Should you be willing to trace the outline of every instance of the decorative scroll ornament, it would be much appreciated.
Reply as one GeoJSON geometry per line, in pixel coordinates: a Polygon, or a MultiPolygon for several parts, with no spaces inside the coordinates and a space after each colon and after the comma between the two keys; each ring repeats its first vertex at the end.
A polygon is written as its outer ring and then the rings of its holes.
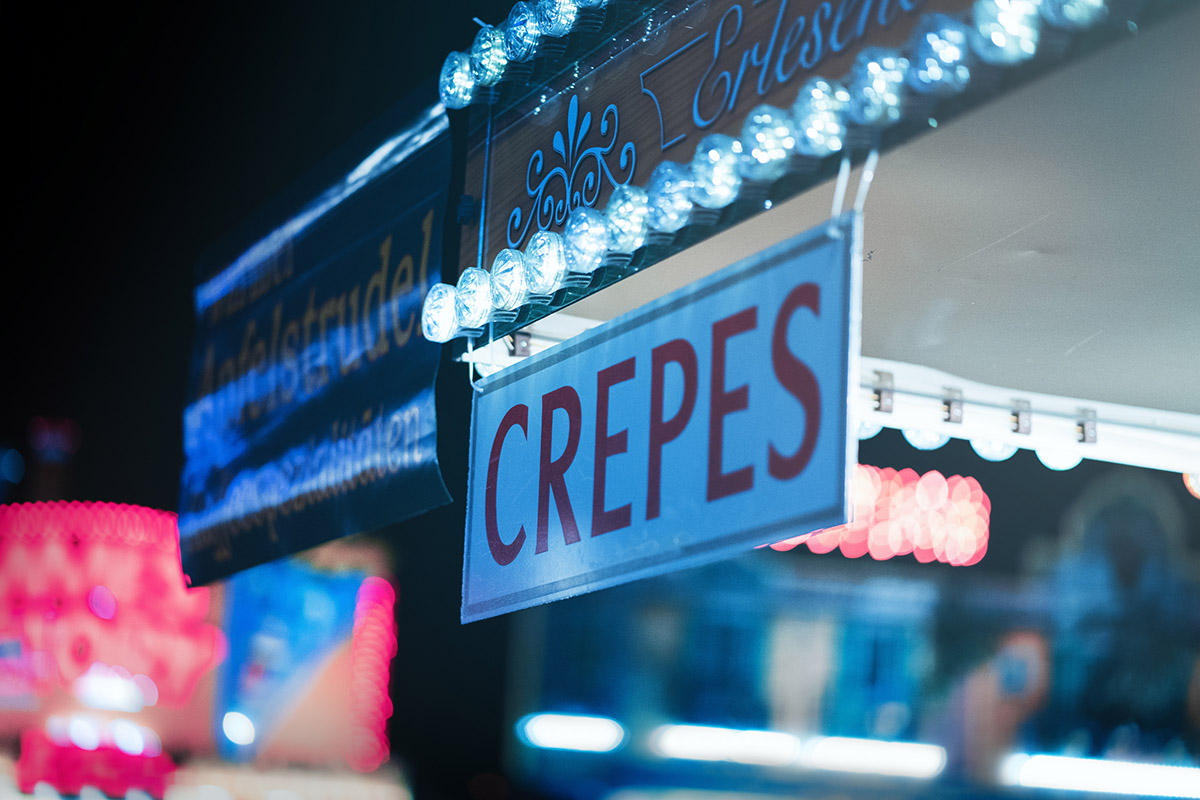
{"type": "Polygon", "coordinates": [[[535,150],[527,165],[526,192],[532,203],[527,215],[523,206],[514,207],[510,214],[507,229],[507,247],[518,248],[535,222],[538,230],[563,225],[572,211],[581,206],[594,206],[606,181],[611,188],[629,183],[634,178],[636,163],[636,148],[632,141],[624,142],[619,151],[618,172],[622,178],[616,178],[607,160],[618,141],[619,113],[616,104],[609,104],[600,117],[598,133],[602,140],[600,144],[584,147],[592,122],[592,112],[585,112],[580,118],[578,96],[573,94],[569,104],[565,140],[562,131],[555,131],[552,145],[562,164],[543,173],[547,166],[543,149],[535,150]]]}

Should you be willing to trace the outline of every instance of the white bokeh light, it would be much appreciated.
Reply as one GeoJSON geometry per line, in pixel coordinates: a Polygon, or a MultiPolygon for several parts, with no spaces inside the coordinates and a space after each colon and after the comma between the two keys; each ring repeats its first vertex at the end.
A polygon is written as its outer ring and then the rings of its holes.
{"type": "Polygon", "coordinates": [[[222,730],[227,739],[235,745],[244,746],[252,744],[255,740],[255,726],[248,716],[240,712],[230,711],[223,716],[222,723],[222,730]]]}

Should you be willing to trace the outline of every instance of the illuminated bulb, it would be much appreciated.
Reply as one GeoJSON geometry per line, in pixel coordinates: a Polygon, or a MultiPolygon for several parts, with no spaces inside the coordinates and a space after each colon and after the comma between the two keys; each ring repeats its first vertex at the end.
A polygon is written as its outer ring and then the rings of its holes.
{"type": "Polygon", "coordinates": [[[460,109],[469,105],[473,98],[475,87],[475,81],[472,75],[470,58],[464,53],[455,51],[448,54],[441,71],[439,81],[439,90],[441,101],[449,109],[460,109]]]}
{"type": "Polygon", "coordinates": [[[896,122],[902,117],[905,80],[909,67],[909,61],[896,50],[869,46],[860,52],[851,71],[850,84],[848,88],[850,99],[847,109],[847,117],[857,124],[885,126],[896,122]]]}
{"type": "Polygon", "coordinates": [[[692,183],[690,172],[686,167],[674,162],[667,161],[659,164],[652,173],[647,188],[649,208],[648,222],[651,229],[671,233],[676,232],[687,224],[691,214],[693,204],[690,198],[692,183]]]}
{"type": "Polygon", "coordinates": [[[743,126],[740,139],[744,152],[739,166],[742,175],[751,180],[767,182],[777,179],[786,171],[787,161],[796,145],[797,135],[796,128],[790,116],[784,110],[768,105],[760,105],[751,111],[743,126]]]}
{"type": "Polygon", "coordinates": [[[143,755],[153,758],[161,754],[162,750],[161,741],[157,734],[151,729],[147,727],[138,727],[144,741],[143,755]]]}
{"type": "Polygon", "coordinates": [[[624,727],[610,718],[585,715],[551,714],[533,714],[525,717],[517,723],[517,733],[526,744],[536,748],[599,752],[608,752],[617,748],[625,738],[624,727]]]}
{"type": "Polygon", "coordinates": [[[536,7],[537,27],[543,35],[554,37],[561,37],[569,33],[576,19],[578,12],[578,5],[576,0],[538,0],[536,7]]]}
{"type": "Polygon", "coordinates": [[[227,739],[234,744],[243,746],[251,744],[255,741],[255,728],[252,720],[244,714],[234,711],[230,711],[225,714],[222,721],[222,730],[227,739]]]}
{"type": "Polygon", "coordinates": [[[125,719],[116,719],[109,725],[108,732],[112,740],[121,751],[129,755],[141,755],[145,748],[145,740],[141,728],[135,724],[125,719]]]}
{"type": "Polygon", "coordinates": [[[850,97],[848,91],[839,84],[815,76],[803,85],[792,108],[792,115],[796,128],[796,151],[804,155],[821,158],[842,150],[845,142],[846,131],[843,118],[845,109],[850,97]]]}
{"type": "Polygon", "coordinates": [[[525,249],[526,278],[530,293],[537,295],[550,295],[560,288],[566,269],[562,237],[557,232],[539,231],[532,235],[525,249]]]}
{"type": "Polygon", "coordinates": [[[935,450],[943,446],[949,441],[949,437],[943,434],[931,431],[912,429],[904,429],[902,432],[905,439],[915,448],[922,450],[935,450]]]}
{"type": "Polygon", "coordinates": [[[80,716],[72,716],[68,724],[68,736],[71,743],[81,749],[91,751],[96,749],[100,742],[100,735],[97,725],[91,719],[80,716]]]}
{"type": "Polygon", "coordinates": [[[908,48],[911,55],[910,69],[907,74],[908,85],[917,93],[947,96],[962,92],[970,81],[971,73],[968,63],[970,29],[964,24],[944,14],[929,14],[923,16],[913,34],[908,48]]]}
{"type": "Polygon", "coordinates": [[[1071,451],[1048,448],[1040,448],[1035,451],[1038,458],[1047,468],[1057,471],[1064,471],[1072,469],[1082,461],[1082,457],[1071,451]]]}
{"type": "Polygon", "coordinates": [[[465,329],[481,329],[490,319],[492,290],[490,274],[485,270],[473,267],[463,271],[456,286],[455,311],[459,326],[465,329]]]}
{"type": "Polygon", "coordinates": [[[1188,492],[1200,500],[1200,473],[1183,473],[1183,480],[1188,492]]]}
{"type": "Polygon", "coordinates": [[[970,443],[975,452],[982,458],[989,461],[997,462],[1007,460],[1015,454],[1018,448],[1015,446],[1001,441],[980,439],[972,439],[970,443]]]}
{"type": "Polygon", "coordinates": [[[69,724],[67,718],[59,715],[52,715],[46,718],[45,727],[45,731],[47,735],[53,743],[59,746],[65,746],[70,742],[68,731],[69,724]]]}
{"type": "Polygon", "coordinates": [[[648,226],[649,209],[647,192],[639,187],[624,184],[616,187],[611,195],[605,212],[609,222],[612,236],[612,248],[615,252],[632,253],[644,244],[648,226]]]}
{"type": "Polygon", "coordinates": [[[454,287],[439,282],[430,288],[424,301],[421,320],[423,336],[429,341],[439,343],[450,342],[459,332],[455,309],[456,291],[454,287]]]}
{"type": "Polygon", "coordinates": [[[535,10],[531,5],[523,0],[519,0],[513,5],[504,27],[504,41],[506,57],[511,61],[522,62],[529,60],[535,53],[540,36],[535,10]]]}
{"type": "Polygon", "coordinates": [[[1073,30],[1081,30],[1096,24],[1104,19],[1108,12],[1106,0],[1041,0],[1039,9],[1042,16],[1047,22],[1056,27],[1073,30]]]}
{"type": "Polygon", "coordinates": [[[1039,40],[1038,2],[1034,0],[977,0],[972,8],[972,24],[971,47],[984,62],[995,65],[1009,65],[1027,60],[1035,54],[1039,40]]]}
{"type": "Polygon", "coordinates": [[[712,209],[720,209],[730,204],[736,198],[743,180],[737,169],[743,149],[740,141],[724,134],[712,134],[703,138],[697,147],[691,166],[693,185],[690,198],[698,205],[712,209]]]}
{"type": "Polygon", "coordinates": [[[493,26],[485,26],[477,33],[470,52],[471,73],[477,85],[490,86],[500,80],[507,65],[507,57],[505,47],[505,35],[502,30],[493,26]]]}
{"type": "Polygon", "coordinates": [[[857,428],[857,435],[859,440],[866,440],[872,438],[882,431],[882,426],[864,421],[859,421],[857,428]]]}
{"type": "Polygon", "coordinates": [[[526,276],[525,259],[521,252],[513,249],[504,249],[499,252],[493,262],[491,272],[492,303],[495,308],[503,310],[517,310],[527,301],[528,291],[526,276]]]}
{"type": "Polygon", "coordinates": [[[607,220],[602,213],[591,208],[581,206],[573,211],[568,219],[563,234],[565,263],[568,271],[578,273],[592,273],[599,267],[607,252],[611,241],[611,236],[607,220]]]}

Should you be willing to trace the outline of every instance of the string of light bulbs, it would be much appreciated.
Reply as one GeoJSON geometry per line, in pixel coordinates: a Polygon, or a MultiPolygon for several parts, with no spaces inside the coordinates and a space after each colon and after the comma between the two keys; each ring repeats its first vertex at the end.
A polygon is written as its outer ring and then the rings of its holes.
{"type": "MultiPolygon", "coordinates": [[[[867,47],[859,53],[849,74],[840,82],[815,75],[801,87],[790,110],[764,104],[749,111],[738,137],[712,133],[701,140],[690,163],[661,162],[643,187],[624,184],[613,190],[604,211],[582,205],[571,212],[562,233],[542,230],[532,234],[523,251],[513,248],[500,250],[488,271],[482,265],[464,270],[454,286],[440,282],[429,289],[422,309],[422,332],[427,340],[443,343],[459,337],[478,338],[491,322],[513,322],[527,305],[552,308],[565,300],[564,288],[578,296],[587,294],[597,271],[609,264],[628,264],[633,254],[650,242],[669,241],[687,225],[718,213],[755,185],[762,192],[804,160],[814,163],[847,150],[851,129],[878,131],[902,120],[911,107],[929,109],[929,103],[964,93],[980,67],[1011,67],[1027,61],[1037,54],[1043,25],[1071,34],[1099,24],[1108,14],[1105,0],[979,0],[961,18],[939,13],[922,14],[904,48],[867,47]]],[[[482,27],[469,53],[451,52],[443,66],[438,89],[447,108],[464,108],[477,97],[476,89],[500,82],[509,63],[531,60],[546,40],[566,36],[584,8],[602,8],[608,0],[518,0],[502,25],[482,27]]]]}

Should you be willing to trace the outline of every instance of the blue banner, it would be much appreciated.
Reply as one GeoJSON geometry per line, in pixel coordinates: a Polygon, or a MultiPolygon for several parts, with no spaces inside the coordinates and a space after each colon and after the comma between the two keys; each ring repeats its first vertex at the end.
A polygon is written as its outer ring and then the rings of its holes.
{"type": "Polygon", "coordinates": [[[185,456],[179,513],[183,570],[198,585],[332,539],[396,522],[450,501],[437,462],[434,387],[441,347],[421,337],[420,307],[427,287],[440,281],[450,154],[448,124],[441,105],[415,112],[400,108],[367,137],[349,146],[352,158],[335,156],[333,176],[290,195],[311,199],[297,211],[294,204],[221,247],[202,265],[195,295],[196,329],[184,423],[185,456]]]}
{"type": "Polygon", "coordinates": [[[462,604],[462,621],[470,621],[745,552],[750,548],[847,521],[849,478],[857,453],[848,400],[858,381],[861,280],[860,218],[848,214],[748,258],[484,380],[474,397],[462,604]]]}

